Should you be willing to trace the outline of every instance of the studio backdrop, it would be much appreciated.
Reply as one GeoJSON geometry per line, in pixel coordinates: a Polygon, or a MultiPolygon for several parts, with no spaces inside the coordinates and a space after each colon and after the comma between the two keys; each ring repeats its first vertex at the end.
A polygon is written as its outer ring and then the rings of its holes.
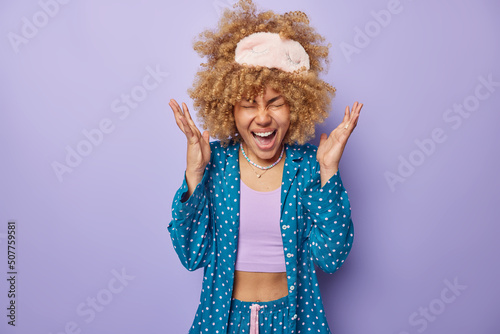
{"type": "MultiPolygon", "coordinates": [[[[186,333],[198,306],[202,272],[185,270],[176,256],[167,230],[173,196],[182,181],[185,165],[185,138],[176,125],[167,101],[172,98],[192,105],[187,93],[202,60],[192,49],[193,39],[206,28],[215,27],[223,9],[233,6],[234,0],[159,1],[113,1],[25,0],[0,3],[0,332],[25,334],[186,333]]],[[[328,119],[316,129],[316,145],[322,132],[328,133],[340,123],[345,107],[357,101],[364,103],[359,122],[347,145],[340,168],[351,203],[355,233],[352,251],[343,267],[333,275],[318,272],[325,310],[333,334],[500,333],[499,271],[500,166],[500,45],[498,41],[500,5],[497,1],[364,0],[354,1],[256,0],[258,7],[282,13],[299,9],[307,13],[313,26],[331,43],[329,71],[322,78],[338,89],[328,119]]]]}

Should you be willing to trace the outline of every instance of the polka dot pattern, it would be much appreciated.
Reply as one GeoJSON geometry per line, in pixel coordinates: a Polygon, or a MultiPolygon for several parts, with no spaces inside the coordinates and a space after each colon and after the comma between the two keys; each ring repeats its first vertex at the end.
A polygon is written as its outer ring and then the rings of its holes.
{"type": "MultiPolygon", "coordinates": [[[[286,145],[286,154],[281,193],[281,226],[289,293],[288,318],[284,324],[288,333],[330,333],[322,303],[315,269],[315,265],[330,274],[339,269],[346,259],[351,248],[354,234],[348,197],[338,171],[322,188],[315,145],[286,145]]],[[[205,268],[199,307],[189,333],[227,333],[231,303],[235,263],[238,243],[240,177],[238,157],[239,144],[233,144],[223,148],[219,142],[211,142],[212,155],[202,180],[189,198],[185,197],[188,187],[185,179],[175,195],[172,206],[172,219],[168,226],[174,248],[182,264],[189,270],[205,268]]]]}

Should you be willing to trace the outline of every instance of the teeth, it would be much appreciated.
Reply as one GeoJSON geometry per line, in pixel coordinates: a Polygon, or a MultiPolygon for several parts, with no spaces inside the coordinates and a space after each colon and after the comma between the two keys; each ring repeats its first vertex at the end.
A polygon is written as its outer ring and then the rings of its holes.
{"type": "Polygon", "coordinates": [[[270,132],[257,133],[253,133],[256,135],[260,137],[266,137],[272,134],[273,134],[274,131],[270,131],[270,132]]]}

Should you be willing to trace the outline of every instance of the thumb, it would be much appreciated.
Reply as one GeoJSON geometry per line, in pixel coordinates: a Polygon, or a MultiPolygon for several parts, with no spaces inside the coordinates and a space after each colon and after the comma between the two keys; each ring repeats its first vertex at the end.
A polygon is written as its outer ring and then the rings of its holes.
{"type": "Polygon", "coordinates": [[[320,146],[326,141],[328,137],[326,133],[322,133],[320,137],[320,142],[319,144],[320,146]]]}
{"type": "Polygon", "coordinates": [[[203,135],[203,138],[208,145],[209,142],[209,137],[210,139],[209,131],[204,131],[202,137],[203,135]]]}

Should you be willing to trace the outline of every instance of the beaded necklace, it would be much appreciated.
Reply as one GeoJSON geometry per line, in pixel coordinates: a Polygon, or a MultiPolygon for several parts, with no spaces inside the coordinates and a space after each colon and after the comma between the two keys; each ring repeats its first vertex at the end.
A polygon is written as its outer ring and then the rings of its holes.
{"type": "MultiPolygon", "coordinates": [[[[242,144],[240,144],[240,147],[243,155],[248,162],[250,164],[260,169],[264,170],[264,172],[270,169],[278,164],[281,160],[283,156],[284,152],[284,145],[283,147],[280,155],[278,159],[272,164],[268,166],[261,166],[255,163],[249,159],[245,152],[242,144]]],[[[257,176],[258,177],[260,178],[264,173],[260,174],[255,173],[257,176]]]]}

